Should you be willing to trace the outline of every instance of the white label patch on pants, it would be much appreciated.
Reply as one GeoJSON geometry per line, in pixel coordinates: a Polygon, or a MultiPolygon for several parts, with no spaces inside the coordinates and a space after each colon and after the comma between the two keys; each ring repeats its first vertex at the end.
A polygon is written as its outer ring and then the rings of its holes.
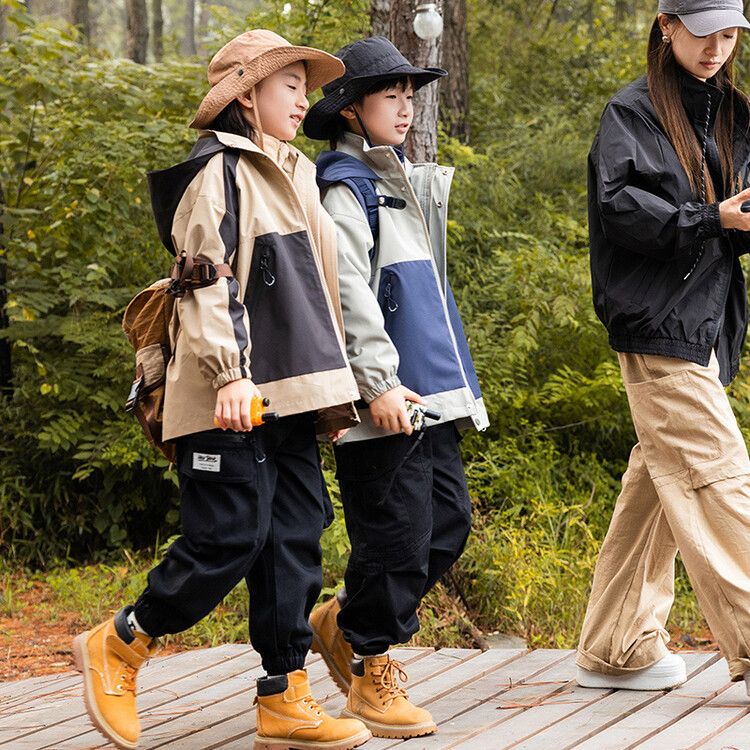
{"type": "Polygon", "coordinates": [[[221,454],[215,454],[193,453],[193,457],[192,468],[197,470],[215,472],[220,472],[221,458],[221,454]]]}

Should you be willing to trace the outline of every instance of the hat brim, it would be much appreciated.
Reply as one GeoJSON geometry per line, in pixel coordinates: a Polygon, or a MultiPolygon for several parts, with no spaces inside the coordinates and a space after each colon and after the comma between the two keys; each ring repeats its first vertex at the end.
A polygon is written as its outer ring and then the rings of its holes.
{"type": "Polygon", "coordinates": [[[750,23],[741,11],[732,9],[719,9],[715,10],[709,10],[692,13],[682,13],[676,14],[691,34],[698,37],[704,37],[723,30],[736,27],[750,29],[750,23]]]}
{"type": "Polygon", "coordinates": [[[341,110],[355,102],[376,82],[411,77],[415,91],[436,80],[448,75],[447,71],[439,68],[419,68],[412,66],[401,66],[389,72],[374,75],[353,77],[317,102],[309,111],[303,122],[303,131],[306,136],[314,140],[327,140],[332,132],[334,123],[341,110]]]}
{"type": "Polygon", "coordinates": [[[230,103],[239,96],[247,92],[255,85],[268,76],[295,62],[305,61],[306,65],[307,92],[313,91],[338,78],[345,72],[345,67],[340,59],[326,52],[312,48],[289,45],[267,50],[244,66],[239,66],[210,89],[199,106],[195,116],[189,127],[198,129],[204,128],[230,103]]]}

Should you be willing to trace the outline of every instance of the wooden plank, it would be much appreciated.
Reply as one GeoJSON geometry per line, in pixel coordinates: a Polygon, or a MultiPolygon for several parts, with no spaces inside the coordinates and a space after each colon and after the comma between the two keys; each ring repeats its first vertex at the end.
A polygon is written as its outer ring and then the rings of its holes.
{"type": "MultiPolygon", "coordinates": [[[[409,666],[410,681],[415,685],[455,667],[467,660],[477,656],[478,652],[466,650],[452,649],[442,649],[421,659],[409,666]]],[[[229,742],[211,745],[209,750],[247,750],[249,738],[245,735],[236,737],[229,742]]],[[[328,700],[322,703],[325,710],[332,715],[338,716],[346,700],[339,690],[328,700]]]]}
{"type": "MultiPolygon", "coordinates": [[[[68,672],[25,680],[14,683],[2,683],[2,688],[16,688],[0,699],[0,717],[12,714],[19,706],[47,698],[58,692],[69,691],[79,687],[81,678],[79,672],[68,672]]],[[[178,652],[161,657],[156,657],[149,662],[148,669],[144,669],[144,674],[150,672],[153,666],[158,664],[160,669],[164,669],[168,662],[186,652],[178,652]]],[[[237,644],[230,644],[228,648],[247,649],[247,645],[237,644]]],[[[203,653],[210,652],[211,648],[206,649],[197,649],[188,653],[203,653]]]]}
{"type": "Polygon", "coordinates": [[[729,687],[729,674],[726,662],[717,653],[715,659],[704,669],[691,677],[685,684],[674,690],[664,694],[645,709],[624,717],[617,723],[576,746],[576,750],[625,750],[661,731],[682,718],[729,687]]]}
{"type": "Polygon", "coordinates": [[[712,738],[695,746],[694,750],[750,750],[750,706],[748,706],[745,714],[717,734],[712,738]]]}
{"type": "MultiPolygon", "coordinates": [[[[512,747],[518,750],[547,750],[553,740],[556,748],[567,748],[573,746],[616,721],[628,712],[634,711],[655,701],[664,692],[628,691],[617,691],[579,687],[574,681],[575,671],[574,661],[570,663],[561,676],[569,678],[569,682],[561,689],[548,696],[539,695],[531,701],[531,705],[504,722],[499,722],[491,730],[481,733],[469,743],[461,743],[457,746],[464,750],[483,747],[504,748],[512,747]]],[[[689,676],[695,674],[717,658],[714,654],[696,654],[685,654],[689,676]]]]}
{"type": "MultiPolygon", "coordinates": [[[[560,663],[573,658],[572,652],[567,651],[539,649],[513,660],[452,694],[445,695],[425,705],[431,712],[438,726],[438,734],[417,740],[419,747],[414,749],[428,748],[434,750],[449,748],[480,731],[483,726],[490,725],[498,720],[498,712],[493,700],[502,695],[510,695],[512,700],[522,697],[530,690],[537,694],[542,684],[549,690],[557,689],[568,680],[563,680],[548,684],[548,675],[560,663]]],[[[367,744],[369,749],[380,750],[401,746],[397,740],[376,739],[367,744]]]]}
{"type": "Polygon", "coordinates": [[[714,698],[700,706],[689,714],[643,742],[633,745],[640,750],[665,750],[665,748],[685,748],[685,750],[702,747],[747,714],[748,702],[744,683],[734,683],[727,689],[722,691],[714,698]]]}
{"type": "MultiPolygon", "coordinates": [[[[234,645],[184,654],[163,664],[153,664],[140,675],[143,687],[138,691],[138,703],[143,706],[161,705],[183,694],[199,690],[208,681],[219,678],[223,674],[231,675],[243,671],[257,660],[257,655],[247,646],[238,647],[234,645]]],[[[61,747],[65,740],[76,737],[91,730],[91,726],[85,713],[79,677],[79,685],[75,693],[70,695],[39,712],[31,712],[30,721],[21,726],[15,725],[15,735],[8,737],[8,733],[13,727],[2,727],[0,746],[11,741],[13,748],[22,747],[19,743],[27,739],[23,747],[61,747]]]]}
{"type": "MultiPolygon", "coordinates": [[[[254,683],[250,690],[211,705],[202,707],[200,711],[186,714],[169,722],[169,726],[162,726],[158,730],[150,729],[144,733],[142,743],[143,748],[159,748],[163,750],[184,750],[189,740],[190,746],[203,750],[221,746],[226,742],[242,738],[247,746],[248,736],[255,732],[255,711],[253,704],[255,689],[254,683]]],[[[306,665],[313,694],[322,704],[341,693],[329,676],[327,668],[322,660],[311,658],[306,665]]],[[[434,653],[433,649],[414,648],[397,650],[399,657],[406,663],[414,663],[434,653]]]]}

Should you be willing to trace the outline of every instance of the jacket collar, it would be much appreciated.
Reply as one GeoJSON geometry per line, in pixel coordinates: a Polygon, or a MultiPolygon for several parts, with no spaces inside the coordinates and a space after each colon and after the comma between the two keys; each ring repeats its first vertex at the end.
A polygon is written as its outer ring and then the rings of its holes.
{"type": "Polygon", "coordinates": [[[679,74],[682,100],[686,111],[694,126],[702,132],[708,134],[712,133],[718,111],[724,96],[724,92],[712,82],[714,78],[704,82],[696,78],[680,67],[679,74]],[[710,112],[706,111],[710,94],[710,112]],[[707,113],[708,115],[708,127],[707,132],[705,129],[707,113]]]}
{"type": "Polygon", "coordinates": [[[218,141],[228,147],[252,153],[262,154],[272,159],[282,169],[290,157],[296,162],[299,154],[296,148],[287,143],[265,133],[263,135],[263,149],[250,139],[236,134],[210,130],[202,130],[201,135],[212,133],[218,141]]]}
{"type": "Polygon", "coordinates": [[[398,164],[398,171],[410,164],[401,151],[391,146],[369,146],[363,137],[351,132],[346,132],[341,138],[335,150],[354,156],[381,173],[391,172],[398,164]]]}

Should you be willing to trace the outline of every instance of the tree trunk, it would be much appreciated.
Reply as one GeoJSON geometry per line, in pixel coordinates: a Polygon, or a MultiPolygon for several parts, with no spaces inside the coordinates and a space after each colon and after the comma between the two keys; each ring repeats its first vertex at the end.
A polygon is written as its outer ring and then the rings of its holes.
{"type": "MultiPolygon", "coordinates": [[[[440,82],[436,82],[423,87],[415,95],[414,100],[415,118],[406,142],[406,152],[410,160],[417,162],[425,161],[434,162],[437,156],[437,128],[439,105],[440,82]]],[[[412,0],[393,0],[390,18],[390,37],[394,44],[414,65],[422,67],[439,67],[441,62],[441,38],[433,40],[421,40],[413,30],[414,6],[412,0]]]]}
{"type": "MultiPolygon", "coordinates": [[[[4,225],[0,220],[0,332],[9,329],[9,320],[7,312],[7,303],[8,299],[7,288],[8,279],[7,272],[7,252],[4,240],[4,225]]],[[[0,338],[0,397],[10,398],[12,394],[12,371],[11,348],[10,342],[4,338],[0,338]]],[[[0,188],[0,207],[5,206],[5,196],[1,185],[0,188]]]]}
{"type": "Polygon", "coordinates": [[[372,36],[381,36],[390,37],[390,19],[392,0],[371,0],[370,17],[371,24],[370,25],[372,36]]]}
{"type": "Polygon", "coordinates": [[[163,23],[162,0],[152,0],[152,49],[155,62],[161,62],[163,58],[163,23]]]}
{"type": "Polygon", "coordinates": [[[195,16],[196,4],[195,0],[186,0],[185,5],[185,19],[184,34],[182,46],[182,53],[187,56],[194,56],[197,52],[195,40],[195,16]]]}
{"type": "Polygon", "coordinates": [[[204,44],[208,34],[210,18],[210,4],[208,0],[201,0],[198,13],[197,34],[196,46],[199,54],[205,54],[206,50],[204,44]]]}
{"type": "Polygon", "coordinates": [[[449,135],[458,138],[466,144],[469,139],[469,68],[466,0],[443,0],[445,30],[443,35],[442,56],[443,65],[449,72],[449,76],[441,84],[441,120],[446,124],[449,135]]]}
{"type": "Polygon", "coordinates": [[[91,42],[91,31],[89,11],[89,4],[88,0],[71,0],[71,17],[72,23],[77,29],[87,44],[91,42]]]}
{"type": "Polygon", "coordinates": [[[615,0],[615,18],[616,22],[625,22],[633,18],[636,13],[636,5],[635,0],[615,0]]]}
{"type": "Polygon", "coordinates": [[[127,56],[136,63],[144,64],[146,60],[149,36],[146,0],[126,0],[127,22],[127,56]]]}

